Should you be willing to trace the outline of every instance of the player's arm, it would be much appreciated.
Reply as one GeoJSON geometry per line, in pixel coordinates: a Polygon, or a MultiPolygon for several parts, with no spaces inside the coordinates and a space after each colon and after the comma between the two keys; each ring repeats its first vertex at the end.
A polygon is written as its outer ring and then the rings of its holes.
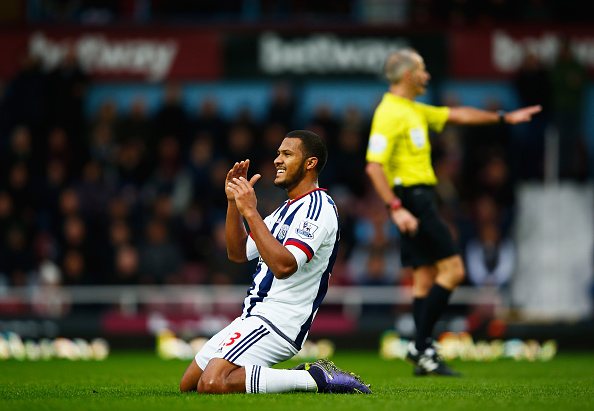
{"type": "Polygon", "coordinates": [[[228,201],[225,232],[226,242],[228,257],[231,261],[238,262],[244,262],[248,261],[246,254],[246,244],[248,235],[243,220],[243,218],[237,207],[234,194],[228,187],[229,183],[235,178],[246,177],[249,166],[249,159],[241,162],[236,163],[228,173],[226,178],[225,191],[228,201]]]}
{"type": "MultiPolygon", "coordinates": [[[[256,207],[257,201],[253,187],[255,183],[261,176],[256,174],[249,182],[245,177],[234,178],[227,184],[227,188],[233,195],[237,211],[245,218],[251,230],[251,236],[256,244],[260,256],[277,279],[282,279],[290,277],[298,268],[297,262],[293,254],[278,241],[274,237],[259,214],[256,207]]],[[[244,257],[245,255],[245,239],[244,241],[244,257]]]]}
{"type": "Polygon", "coordinates": [[[418,227],[418,220],[409,211],[402,207],[400,202],[389,185],[381,163],[374,162],[368,162],[366,168],[366,172],[370,179],[375,190],[389,210],[392,219],[402,233],[414,233],[418,227]]]}
{"type": "Polygon", "coordinates": [[[508,112],[498,111],[489,111],[476,108],[463,106],[450,108],[447,123],[459,125],[488,125],[504,123],[507,124],[516,124],[531,121],[532,116],[542,110],[541,105],[534,105],[508,112]]]}
{"type": "Polygon", "coordinates": [[[246,253],[246,244],[248,235],[244,225],[243,219],[234,201],[229,201],[227,209],[225,233],[226,242],[228,257],[231,261],[238,262],[244,262],[248,261],[246,253]]]}

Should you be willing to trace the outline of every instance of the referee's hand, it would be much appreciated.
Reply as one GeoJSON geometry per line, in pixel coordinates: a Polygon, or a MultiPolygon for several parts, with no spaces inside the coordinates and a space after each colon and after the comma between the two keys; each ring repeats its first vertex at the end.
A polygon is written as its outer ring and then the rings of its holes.
{"type": "Polygon", "coordinates": [[[402,207],[396,210],[392,210],[390,214],[392,219],[399,229],[402,234],[407,234],[413,236],[416,234],[418,228],[419,220],[406,209],[402,207]]]}

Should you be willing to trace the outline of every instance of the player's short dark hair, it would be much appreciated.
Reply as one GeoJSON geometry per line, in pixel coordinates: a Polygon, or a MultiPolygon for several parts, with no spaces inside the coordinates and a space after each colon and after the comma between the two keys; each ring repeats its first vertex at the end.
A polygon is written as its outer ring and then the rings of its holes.
{"type": "Polygon", "coordinates": [[[316,172],[320,174],[326,164],[328,156],[328,152],[325,144],[321,137],[317,135],[317,134],[307,130],[296,130],[289,132],[286,136],[286,138],[297,138],[301,140],[305,158],[315,157],[319,160],[315,168],[316,172]]]}

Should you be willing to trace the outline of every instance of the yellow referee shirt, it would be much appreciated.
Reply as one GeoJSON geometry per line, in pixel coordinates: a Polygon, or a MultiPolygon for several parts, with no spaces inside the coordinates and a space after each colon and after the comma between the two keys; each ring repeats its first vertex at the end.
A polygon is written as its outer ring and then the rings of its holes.
{"type": "Polygon", "coordinates": [[[381,163],[391,188],[396,185],[409,186],[421,184],[426,185],[435,185],[437,181],[431,162],[431,149],[427,130],[441,132],[449,116],[449,107],[435,107],[403,98],[390,93],[386,93],[377,108],[373,118],[366,158],[368,162],[381,163]]]}

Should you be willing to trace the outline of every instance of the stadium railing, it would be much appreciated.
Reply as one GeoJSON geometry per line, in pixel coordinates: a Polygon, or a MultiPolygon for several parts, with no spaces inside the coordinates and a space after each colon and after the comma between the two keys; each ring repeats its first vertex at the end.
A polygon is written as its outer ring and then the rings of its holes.
{"type": "MultiPolygon", "coordinates": [[[[193,309],[196,313],[207,313],[215,311],[219,307],[237,307],[246,296],[246,286],[180,285],[143,285],[141,286],[75,286],[53,287],[0,287],[0,315],[2,311],[2,305],[8,303],[15,304],[32,305],[49,301],[53,304],[84,305],[117,305],[131,313],[137,312],[142,305],[184,305],[193,309]]],[[[407,305],[412,303],[412,286],[331,286],[324,300],[324,305],[336,305],[342,308],[344,314],[355,318],[360,315],[364,306],[383,305],[407,305]]],[[[457,288],[452,296],[451,303],[474,306],[479,305],[490,306],[496,310],[508,308],[509,302],[506,294],[496,287],[479,288],[468,286],[462,286],[457,288]]]]}

